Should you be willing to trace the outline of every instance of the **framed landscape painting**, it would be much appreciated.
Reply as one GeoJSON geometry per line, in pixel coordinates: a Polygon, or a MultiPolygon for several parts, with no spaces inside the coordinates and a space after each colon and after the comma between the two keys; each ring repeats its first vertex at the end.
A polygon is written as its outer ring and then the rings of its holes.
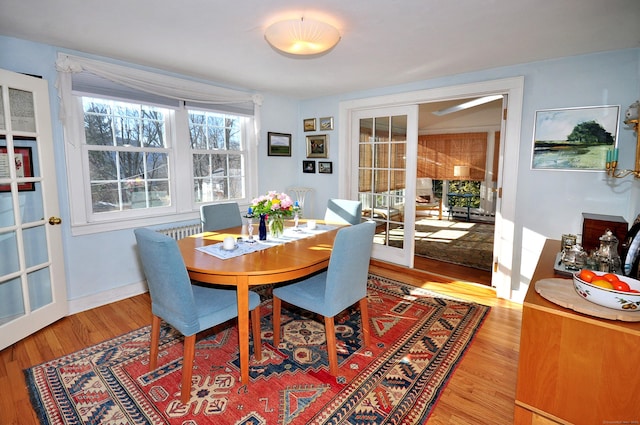
{"type": "Polygon", "coordinates": [[[291,156],[291,143],[292,135],[283,133],[268,132],[268,156],[291,156]]]}
{"type": "Polygon", "coordinates": [[[620,106],[595,106],[593,107],[584,107],[542,110],[536,111],[532,155],[532,169],[594,171],[601,171],[605,170],[607,151],[617,146],[619,114],[620,106]]]}

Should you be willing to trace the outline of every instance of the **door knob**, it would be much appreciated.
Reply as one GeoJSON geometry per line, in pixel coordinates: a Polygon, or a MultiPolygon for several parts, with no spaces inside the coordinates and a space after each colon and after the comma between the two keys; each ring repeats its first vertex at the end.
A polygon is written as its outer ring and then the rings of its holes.
{"type": "Polygon", "coordinates": [[[49,218],[49,224],[53,225],[57,225],[61,224],[62,221],[61,218],[52,216],[52,217],[49,218]]]}

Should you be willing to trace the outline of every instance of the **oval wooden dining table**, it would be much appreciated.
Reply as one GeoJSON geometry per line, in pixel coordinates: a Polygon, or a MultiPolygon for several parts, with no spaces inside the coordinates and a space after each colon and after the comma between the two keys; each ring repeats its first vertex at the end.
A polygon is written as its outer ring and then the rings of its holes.
{"type": "Polygon", "coordinates": [[[327,268],[336,234],[341,225],[332,225],[333,229],[305,238],[278,245],[262,250],[228,259],[220,259],[215,256],[199,251],[195,248],[222,242],[226,236],[240,237],[241,227],[231,228],[214,232],[207,232],[181,239],[178,242],[190,278],[199,282],[215,285],[229,285],[236,286],[237,292],[240,364],[241,380],[246,385],[249,381],[249,305],[248,301],[249,287],[284,282],[304,277],[327,268]]]}

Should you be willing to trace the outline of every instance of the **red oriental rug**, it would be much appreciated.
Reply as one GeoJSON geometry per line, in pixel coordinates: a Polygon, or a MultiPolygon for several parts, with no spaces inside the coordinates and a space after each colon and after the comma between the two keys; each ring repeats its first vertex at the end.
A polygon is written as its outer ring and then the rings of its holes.
{"type": "Polygon", "coordinates": [[[181,370],[182,337],[168,326],[162,328],[159,369],[148,372],[149,327],[145,327],[105,342],[25,370],[32,402],[43,424],[282,424],[359,423],[366,424],[401,423],[416,424],[425,422],[439,395],[489,311],[489,307],[443,297],[435,293],[377,276],[370,276],[368,290],[372,344],[368,347],[361,346],[359,309],[355,308],[336,317],[340,373],[336,378],[329,374],[323,323],[301,310],[283,308],[282,341],[278,347],[272,346],[271,303],[267,301],[262,304],[263,360],[257,363],[252,356],[249,384],[239,382],[239,363],[236,327],[232,326],[199,335],[196,350],[191,403],[184,405],[179,402],[181,370]]]}

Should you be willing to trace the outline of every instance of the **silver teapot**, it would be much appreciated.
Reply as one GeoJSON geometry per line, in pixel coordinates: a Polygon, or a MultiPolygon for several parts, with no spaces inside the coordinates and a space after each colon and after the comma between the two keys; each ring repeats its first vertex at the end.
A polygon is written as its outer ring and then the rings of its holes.
{"type": "Polygon", "coordinates": [[[618,251],[618,240],[613,234],[611,230],[607,229],[604,234],[599,238],[600,242],[600,246],[595,255],[597,260],[598,270],[602,272],[613,273],[621,273],[621,260],[618,251]]]}

